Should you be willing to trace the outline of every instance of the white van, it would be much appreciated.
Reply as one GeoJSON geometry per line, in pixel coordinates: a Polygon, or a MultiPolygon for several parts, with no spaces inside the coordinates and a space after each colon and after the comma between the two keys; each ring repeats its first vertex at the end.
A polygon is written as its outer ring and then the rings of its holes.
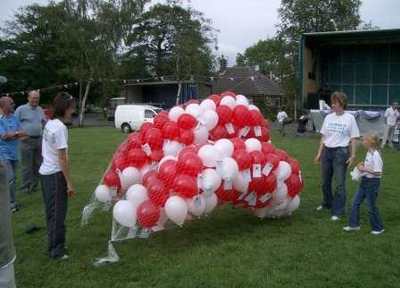
{"type": "Polygon", "coordinates": [[[138,130],[144,122],[153,122],[153,118],[163,109],[153,106],[149,105],[118,105],[115,111],[115,118],[114,116],[115,124],[115,128],[120,129],[125,133],[129,133],[132,131],[138,130]]]}

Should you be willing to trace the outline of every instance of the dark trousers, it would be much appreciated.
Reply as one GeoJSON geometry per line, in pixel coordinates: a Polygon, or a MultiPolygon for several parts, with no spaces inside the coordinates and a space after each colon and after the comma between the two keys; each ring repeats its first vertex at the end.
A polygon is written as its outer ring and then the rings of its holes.
{"type": "Polygon", "coordinates": [[[380,184],[380,178],[371,178],[363,177],[360,184],[359,188],[354,198],[351,212],[349,220],[349,225],[352,227],[356,227],[360,226],[359,215],[360,206],[365,198],[366,199],[368,208],[369,221],[373,231],[381,231],[383,228],[383,224],[379,212],[378,208],[376,206],[376,202],[379,190],[380,184]]]}
{"type": "Polygon", "coordinates": [[[65,221],[66,217],[68,200],[67,193],[67,186],[65,178],[62,172],[60,172],[50,175],[41,175],[41,182],[46,213],[48,236],[48,250],[50,258],[57,258],[63,256],[65,253],[65,236],[66,232],[65,221]]]}
{"type": "Polygon", "coordinates": [[[345,183],[346,181],[347,162],[349,155],[349,151],[348,147],[344,147],[330,148],[324,147],[321,157],[321,170],[323,199],[322,204],[323,207],[331,210],[332,215],[336,216],[340,216],[345,213],[346,191],[345,183]],[[332,180],[335,179],[335,193],[332,192],[332,180]]]}
{"type": "Polygon", "coordinates": [[[37,188],[39,180],[39,176],[38,172],[42,161],[41,141],[42,141],[41,137],[34,138],[30,137],[29,138],[22,140],[20,145],[21,159],[21,177],[22,175],[21,191],[29,193],[34,192],[37,188]]]}

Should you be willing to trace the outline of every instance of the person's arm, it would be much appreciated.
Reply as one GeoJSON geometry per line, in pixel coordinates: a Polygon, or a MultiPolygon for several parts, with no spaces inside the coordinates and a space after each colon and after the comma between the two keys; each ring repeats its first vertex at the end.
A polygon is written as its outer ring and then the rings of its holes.
{"type": "Polygon", "coordinates": [[[75,195],[75,190],[74,190],[70,176],[69,169],[69,165],[67,149],[65,148],[66,149],[62,149],[58,150],[58,155],[59,161],[62,171],[63,174],[67,183],[67,193],[69,197],[71,197],[75,195]]]}
{"type": "Polygon", "coordinates": [[[351,141],[350,152],[350,156],[346,162],[349,166],[352,166],[356,158],[356,152],[357,142],[357,138],[352,138],[351,141]]]}
{"type": "Polygon", "coordinates": [[[317,165],[320,161],[320,160],[324,147],[324,137],[322,134],[318,150],[316,155],[314,159],[314,161],[317,165]]]}

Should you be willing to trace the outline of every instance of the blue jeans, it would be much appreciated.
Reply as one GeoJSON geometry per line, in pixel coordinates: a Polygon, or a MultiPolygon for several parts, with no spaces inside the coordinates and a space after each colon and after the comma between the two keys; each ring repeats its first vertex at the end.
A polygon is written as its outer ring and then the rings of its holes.
{"type": "Polygon", "coordinates": [[[380,178],[369,178],[363,177],[360,184],[359,188],[354,198],[353,202],[350,216],[349,221],[349,226],[354,227],[360,226],[359,215],[360,206],[365,198],[366,199],[368,208],[369,221],[373,231],[379,231],[383,229],[383,225],[378,208],[376,206],[376,202],[379,190],[380,184],[380,178]]]}
{"type": "Polygon", "coordinates": [[[16,202],[16,170],[18,161],[16,160],[12,160],[5,159],[1,160],[6,170],[8,183],[9,183],[10,203],[11,209],[16,207],[17,203],[16,202]]]}
{"type": "Polygon", "coordinates": [[[322,206],[327,209],[331,209],[331,214],[335,216],[341,216],[345,213],[346,195],[346,186],[345,188],[347,166],[347,162],[349,155],[349,151],[348,147],[344,147],[330,148],[324,147],[321,157],[321,169],[322,187],[323,197],[322,206]],[[332,179],[335,179],[335,195],[332,191],[332,179]]]}

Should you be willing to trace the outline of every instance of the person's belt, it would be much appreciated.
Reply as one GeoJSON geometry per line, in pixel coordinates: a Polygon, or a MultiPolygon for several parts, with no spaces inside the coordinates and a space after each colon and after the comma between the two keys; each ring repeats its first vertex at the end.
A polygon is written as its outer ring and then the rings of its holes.
{"type": "Polygon", "coordinates": [[[29,136],[29,138],[36,139],[38,139],[42,137],[43,136],[29,136]]]}

